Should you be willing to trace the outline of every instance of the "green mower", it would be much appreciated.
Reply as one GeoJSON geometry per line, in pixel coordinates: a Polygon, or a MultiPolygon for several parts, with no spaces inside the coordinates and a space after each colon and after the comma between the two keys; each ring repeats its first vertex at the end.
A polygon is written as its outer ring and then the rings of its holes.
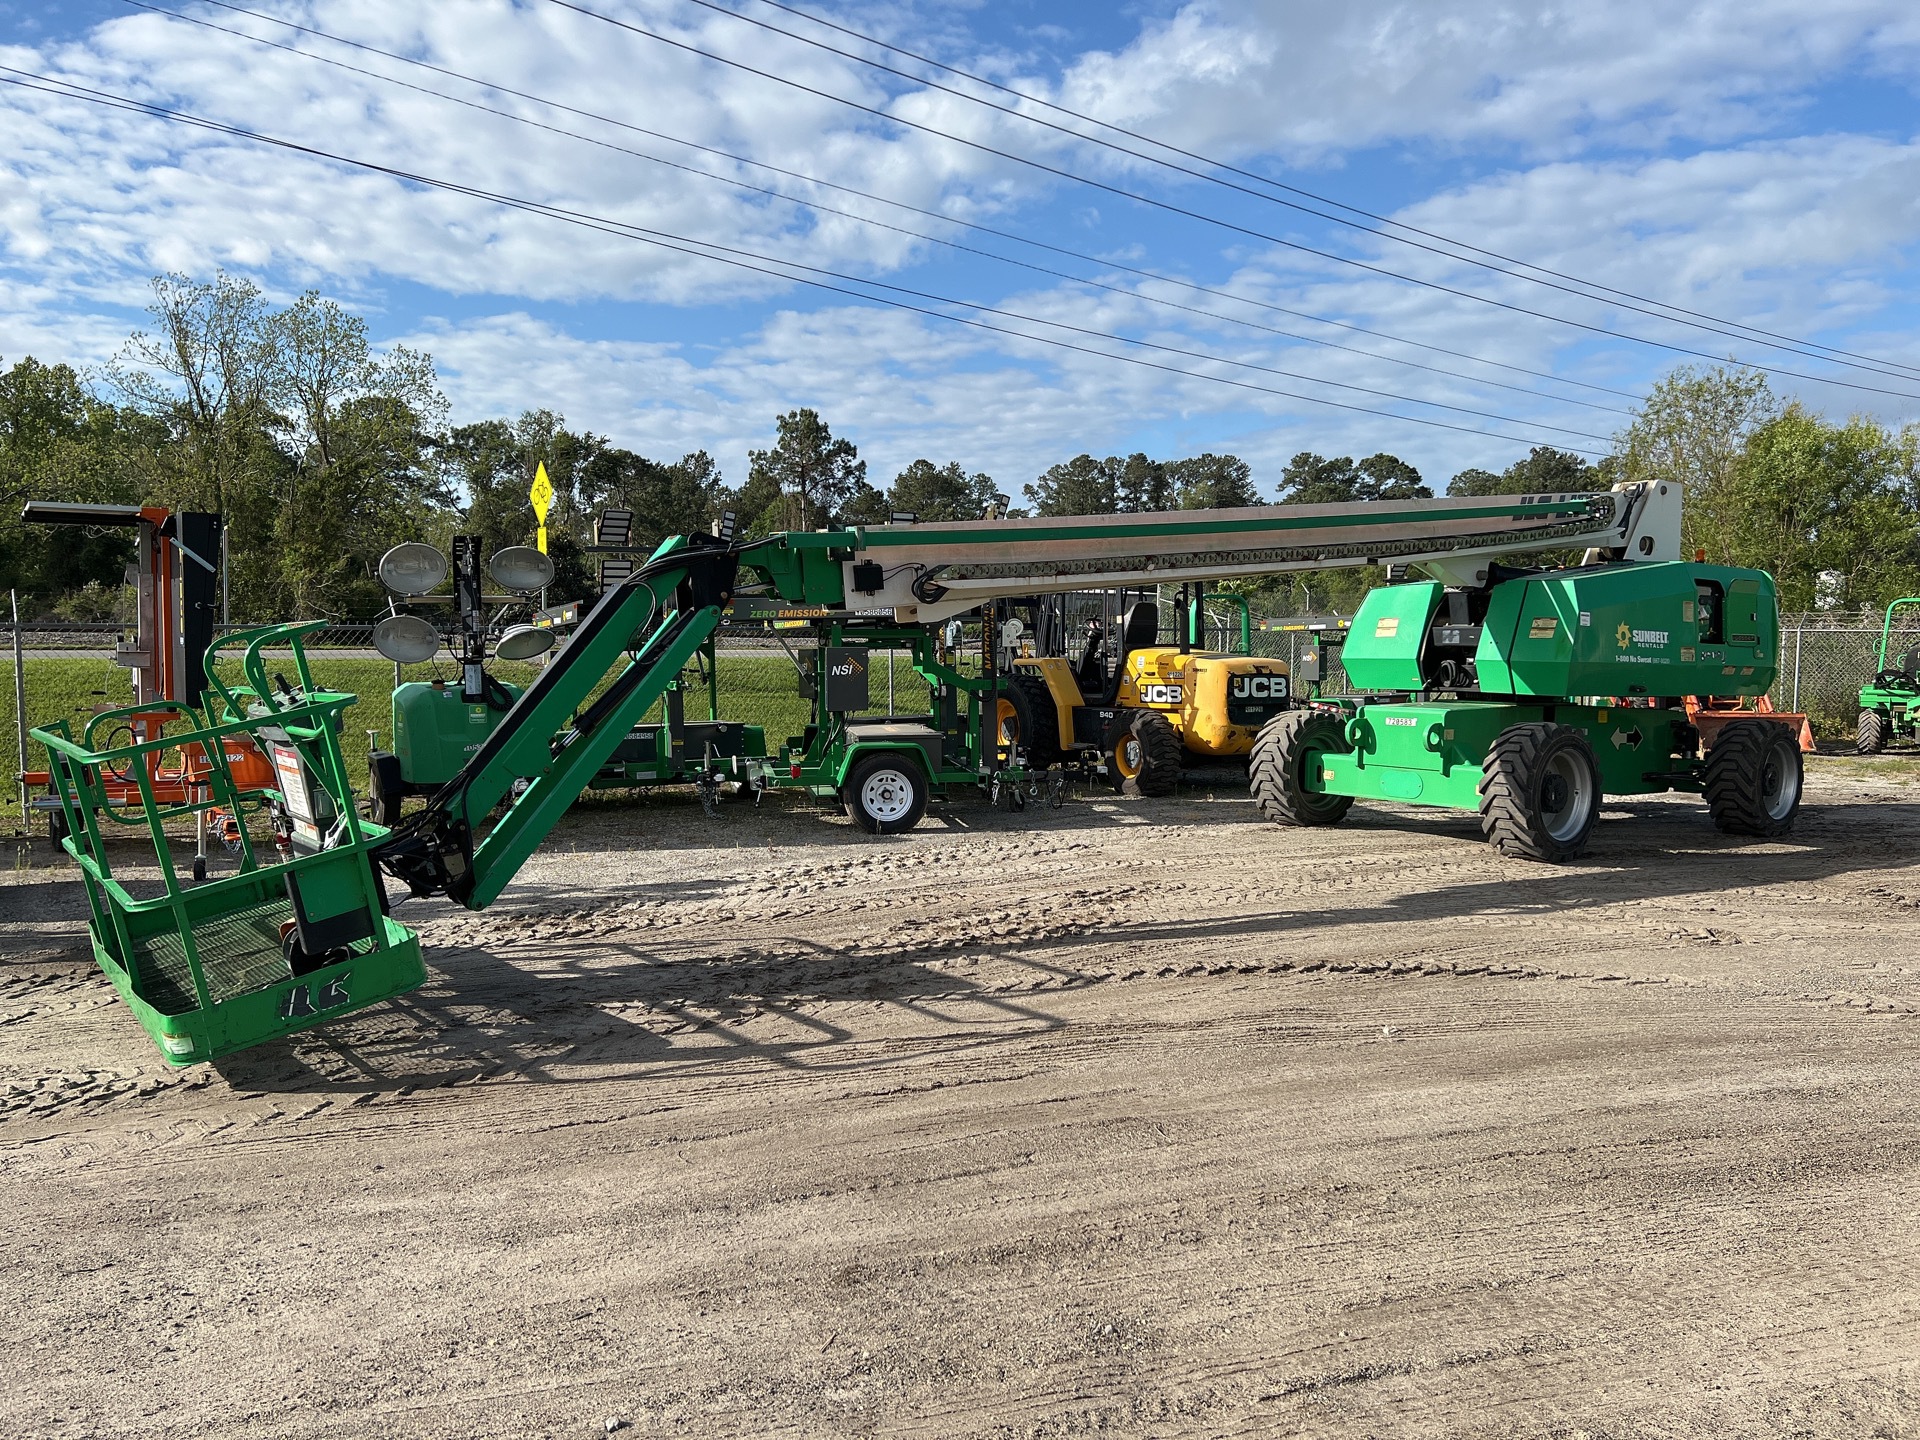
{"type": "Polygon", "coordinates": [[[1908,646],[1898,657],[1889,657],[1896,612],[1905,607],[1920,607],[1920,597],[1903,597],[1888,605],[1878,651],[1876,675],[1860,690],[1855,750],[1862,755],[1881,753],[1891,744],[1911,742],[1920,737],[1920,725],[1916,724],[1915,707],[1920,700],[1920,641],[1908,646]]]}

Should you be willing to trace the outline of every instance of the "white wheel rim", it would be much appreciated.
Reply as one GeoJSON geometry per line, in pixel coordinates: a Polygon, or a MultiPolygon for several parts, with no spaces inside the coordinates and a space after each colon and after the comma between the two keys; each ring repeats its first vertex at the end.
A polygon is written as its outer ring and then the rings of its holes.
{"type": "Polygon", "coordinates": [[[909,777],[900,770],[887,768],[874,771],[863,782],[860,793],[861,804],[866,813],[878,822],[889,823],[900,820],[911,811],[913,800],[913,785],[909,777]]]}
{"type": "Polygon", "coordinates": [[[1547,834],[1556,841],[1565,842],[1577,837],[1585,827],[1594,803],[1594,782],[1590,771],[1574,751],[1562,749],[1549,760],[1542,787],[1541,814],[1547,834]],[[1553,799],[1559,799],[1559,805],[1550,804],[1553,799]]]}
{"type": "Polygon", "coordinates": [[[1790,814],[1798,800],[1801,783],[1796,753],[1789,741],[1782,739],[1770,744],[1762,770],[1761,798],[1763,808],[1770,819],[1778,821],[1790,814]]]}

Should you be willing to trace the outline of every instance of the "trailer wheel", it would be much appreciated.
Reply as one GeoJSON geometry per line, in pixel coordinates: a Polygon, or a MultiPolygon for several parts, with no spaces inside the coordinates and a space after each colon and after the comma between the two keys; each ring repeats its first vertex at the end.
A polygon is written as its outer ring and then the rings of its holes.
{"type": "Polygon", "coordinates": [[[62,847],[62,843],[70,833],[64,810],[54,810],[49,812],[49,840],[53,849],[58,852],[62,847]]]}
{"type": "Polygon", "coordinates": [[[1765,837],[1782,835],[1791,829],[1803,794],[1803,762],[1796,735],[1786,725],[1766,720],[1737,720],[1724,726],[1706,758],[1704,791],[1714,824],[1724,832],[1765,837]]]}
{"type": "Polygon", "coordinates": [[[997,703],[997,734],[1004,760],[1013,745],[1025,751],[1029,768],[1045,770],[1062,759],[1057,710],[1052,694],[1043,677],[1035,673],[1015,670],[1002,676],[1002,688],[997,703]]]}
{"type": "Polygon", "coordinates": [[[405,786],[398,757],[388,752],[374,751],[369,756],[369,818],[375,823],[391,829],[399,820],[405,793],[405,786]]]}
{"type": "Polygon", "coordinates": [[[842,790],[844,808],[859,826],[870,833],[891,834],[911,830],[923,816],[928,798],[928,785],[922,769],[911,759],[897,752],[882,752],[858,761],[849,773],[842,790]]]}
{"type": "Polygon", "coordinates": [[[1888,742],[1888,717],[1874,709],[1866,709],[1859,712],[1856,735],[1856,752],[1863,755],[1874,754],[1884,751],[1888,742]]]}
{"type": "Polygon", "coordinates": [[[1299,826],[1320,826],[1336,824],[1350,811],[1354,797],[1309,790],[1304,780],[1325,753],[1343,753],[1348,749],[1340,720],[1322,710],[1292,710],[1279,713],[1266,721],[1255,736],[1249,769],[1249,786],[1255,804],[1264,816],[1275,823],[1299,826]]]}
{"type": "Polygon", "coordinates": [[[1598,814],[1601,792],[1597,761],[1584,731],[1551,722],[1510,726],[1498,735],[1486,758],[1479,789],[1482,830],[1489,842],[1503,855],[1549,862],[1565,862],[1584,852],[1598,814]]]}
{"type": "Polygon", "coordinates": [[[1150,797],[1165,797],[1175,793],[1184,764],[1185,748],[1178,732],[1164,714],[1144,710],[1123,716],[1111,732],[1105,759],[1115,790],[1150,797]]]}

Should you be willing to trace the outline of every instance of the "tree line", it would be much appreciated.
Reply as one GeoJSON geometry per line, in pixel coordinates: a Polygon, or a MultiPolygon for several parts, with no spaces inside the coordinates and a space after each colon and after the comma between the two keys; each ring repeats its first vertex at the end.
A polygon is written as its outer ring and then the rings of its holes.
{"type": "MultiPolygon", "coordinates": [[[[121,618],[120,574],[132,550],[127,531],[47,531],[18,522],[24,499],[157,504],[223,513],[228,523],[227,583],[235,622],[294,617],[371,618],[385,607],[374,566],[398,539],[476,534],[487,549],[532,541],[536,524],[527,489],[543,464],[556,493],[548,523],[557,598],[592,595],[591,516],[608,504],[632,510],[636,545],[710,527],[727,510],[747,536],[830,525],[882,523],[903,512],[927,522],[1268,504],[1243,458],[1211,452],[1184,458],[1075,455],[1024,483],[1020,506],[986,474],[918,458],[883,485],[873,483],[855,445],[807,407],[777,417],[769,447],[751,451],[744,482],[731,486],[706,451],[655,461],[541,409],[454,427],[428,355],[402,347],[376,353],[363,320],[313,292],[277,309],[248,281],[222,274],[210,282],[170,274],[153,281],[152,319],[97,376],[29,357],[0,370],[0,586],[21,592],[24,615],[78,619],[121,618]]],[[[1608,455],[1595,459],[1545,446],[1501,470],[1466,468],[1445,484],[1448,496],[1571,492],[1653,477],[1687,487],[1684,545],[1713,561],[1771,570],[1787,610],[1860,610],[1920,590],[1920,425],[1894,431],[1864,416],[1837,423],[1774,396],[1763,375],[1735,367],[1678,368],[1656,384],[1608,455]]],[[[1423,499],[1436,493],[1414,466],[1387,452],[1356,458],[1299,452],[1277,477],[1277,504],[1423,499]]],[[[1348,611],[1377,575],[1352,571],[1272,578],[1246,587],[1276,609],[1348,611]]]]}

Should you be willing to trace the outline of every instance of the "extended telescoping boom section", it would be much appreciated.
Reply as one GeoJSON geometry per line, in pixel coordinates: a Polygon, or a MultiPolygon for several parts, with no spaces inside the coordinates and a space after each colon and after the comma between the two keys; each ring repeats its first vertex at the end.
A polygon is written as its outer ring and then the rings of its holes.
{"type": "Polygon", "coordinates": [[[765,575],[768,589],[792,603],[883,610],[902,623],[936,623],[995,599],[1091,589],[1140,587],[1359,565],[1417,564],[1445,584],[1484,585],[1491,559],[1498,554],[1549,549],[1586,549],[1590,560],[1670,561],[1679,559],[1681,492],[1677,485],[1643,481],[1598,492],[1256,507],[1111,515],[887,525],[780,535],[742,550],[742,564],[765,575]]]}
{"type": "Polygon", "coordinates": [[[737,546],[701,535],[669,538],[634,575],[605,594],[462,770],[375,848],[381,864],[418,894],[443,893],[476,910],[497,896],[644,714],[659,701],[739,597],[766,597],[809,617],[928,626],[1000,598],[1087,589],[1179,583],[1362,564],[1417,564],[1447,584],[1482,585],[1495,554],[1583,547],[1591,560],[1672,561],[1679,557],[1680,488],[1651,481],[1594,492],[875,526],[785,533],[737,546]]]}

